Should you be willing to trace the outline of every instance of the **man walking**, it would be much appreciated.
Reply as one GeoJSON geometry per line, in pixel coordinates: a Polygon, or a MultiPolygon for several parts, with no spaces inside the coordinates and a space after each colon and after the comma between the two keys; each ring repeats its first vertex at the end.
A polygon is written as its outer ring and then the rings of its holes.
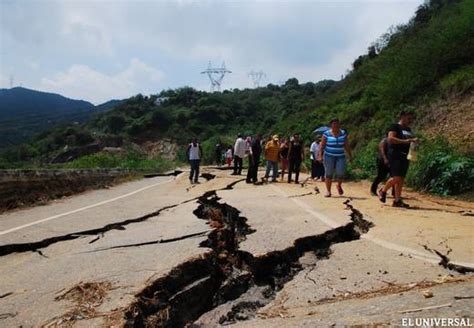
{"type": "Polygon", "coordinates": [[[199,175],[200,165],[200,160],[202,157],[202,149],[200,144],[198,143],[196,138],[193,138],[192,142],[189,145],[187,149],[187,156],[189,160],[191,168],[190,173],[189,179],[192,185],[194,183],[199,183],[198,179],[199,175]]]}
{"type": "Polygon", "coordinates": [[[409,166],[408,154],[411,143],[419,143],[418,139],[413,137],[410,127],[414,117],[412,113],[406,111],[402,111],[399,118],[399,122],[391,126],[389,130],[387,139],[389,144],[388,151],[388,162],[390,169],[390,173],[391,177],[379,192],[379,200],[385,204],[387,191],[391,188],[395,186],[395,199],[393,203],[393,207],[402,207],[406,208],[410,206],[402,201],[401,196],[404,182],[409,166]]]}
{"type": "Polygon", "coordinates": [[[234,169],[232,175],[241,175],[242,171],[243,163],[243,159],[245,156],[245,148],[246,148],[245,144],[245,140],[243,139],[241,134],[239,134],[236,140],[234,147],[234,169]]]}
{"type": "Polygon", "coordinates": [[[271,140],[267,142],[265,146],[265,150],[266,168],[265,179],[268,180],[270,174],[270,170],[274,171],[272,177],[272,182],[277,182],[278,173],[279,147],[279,139],[278,135],[274,135],[271,140]]]}
{"type": "Polygon", "coordinates": [[[262,151],[261,140],[262,138],[260,134],[257,134],[255,139],[253,140],[252,141],[250,149],[249,161],[249,165],[248,170],[246,181],[248,183],[257,183],[258,168],[260,160],[261,153],[262,151]]]}
{"type": "Polygon", "coordinates": [[[304,159],[304,148],[300,138],[299,134],[294,134],[293,139],[290,143],[288,156],[289,162],[288,183],[292,183],[292,173],[295,173],[295,183],[298,184],[299,182],[299,176],[301,164],[304,159]]]}
{"type": "Polygon", "coordinates": [[[216,164],[217,166],[221,166],[222,162],[222,146],[220,141],[219,140],[215,147],[215,158],[216,164]]]}
{"type": "Polygon", "coordinates": [[[316,136],[313,143],[311,144],[310,148],[311,170],[311,178],[315,180],[321,178],[321,181],[324,181],[324,167],[322,162],[318,160],[318,155],[320,148],[320,140],[318,136],[316,136]]]}
{"type": "Polygon", "coordinates": [[[377,171],[377,175],[371,186],[371,194],[375,196],[377,195],[377,189],[379,184],[386,179],[387,176],[390,172],[389,162],[388,155],[388,141],[386,136],[379,142],[377,157],[376,161],[377,171]]]}

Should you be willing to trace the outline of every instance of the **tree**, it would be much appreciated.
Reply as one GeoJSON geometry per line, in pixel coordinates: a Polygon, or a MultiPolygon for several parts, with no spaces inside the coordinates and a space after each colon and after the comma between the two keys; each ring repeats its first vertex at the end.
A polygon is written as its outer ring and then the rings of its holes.
{"type": "Polygon", "coordinates": [[[126,121],[124,117],[120,115],[112,115],[106,117],[106,126],[108,131],[112,133],[118,133],[122,131],[126,124],[126,121]]]}

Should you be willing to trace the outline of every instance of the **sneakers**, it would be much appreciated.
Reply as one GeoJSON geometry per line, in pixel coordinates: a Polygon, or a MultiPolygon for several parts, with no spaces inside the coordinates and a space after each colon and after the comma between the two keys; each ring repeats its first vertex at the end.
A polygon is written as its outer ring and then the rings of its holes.
{"type": "Polygon", "coordinates": [[[402,200],[397,200],[399,201],[394,201],[392,205],[394,207],[404,208],[408,208],[410,207],[409,204],[404,203],[402,200]]]}
{"type": "Polygon", "coordinates": [[[379,197],[379,199],[382,203],[386,203],[386,198],[387,194],[385,191],[384,193],[382,189],[380,189],[378,193],[379,197]]]}

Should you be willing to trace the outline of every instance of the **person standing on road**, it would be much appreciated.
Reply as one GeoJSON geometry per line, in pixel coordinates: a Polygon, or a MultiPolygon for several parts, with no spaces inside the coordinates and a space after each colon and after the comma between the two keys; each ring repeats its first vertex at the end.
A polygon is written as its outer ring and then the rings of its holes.
{"type": "Polygon", "coordinates": [[[233,156],[233,148],[232,146],[228,146],[228,148],[226,152],[225,153],[225,157],[227,165],[230,168],[232,164],[233,156]]]}
{"type": "Polygon", "coordinates": [[[311,178],[315,180],[321,179],[321,181],[324,181],[324,168],[323,163],[318,160],[318,156],[320,148],[320,137],[316,136],[313,143],[311,144],[310,148],[311,170],[311,178]]]}
{"type": "Polygon", "coordinates": [[[288,155],[289,163],[288,179],[288,183],[292,183],[292,173],[295,173],[295,183],[298,184],[299,182],[299,176],[301,165],[304,159],[304,147],[301,141],[299,134],[294,134],[293,139],[290,143],[288,155]]]}
{"type": "Polygon", "coordinates": [[[248,183],[256,183],[258,178],[258,168],[260,160],[261,153],[262,151],[261,140],[262,138],[260,134],[257,134],[255,139],[251,143],[249,159],[249,164],[246,181],[248,183]]]}
{"type": "Polygon", "coordinates": [[[377,170],[377,175],[373,182],[371,186],[371,194],[375,197],[377,194],[378,185],[385,180],[387,176],[390,172],[388,154],[388,143],[387,136],[380,141],[378,146],[378,150],[376,162],[377,170]]]}
{"type": "Polygon", "coordinates": [[[239,134],[236,140],[234,147],[234,170],[232,174],[233,175],[241,175],[243,166],[243,159],[245,156],[245,152],[246,144],[244,139],[243,139],[241,134],[239,134]]]}
{"type": "Polygon", "coordinates": [[[405,111],[401,111],[398,123],[391,126],[388,132],[388,157],[391,177],[379,192],[379,200],[385,204],[387,191],[391,188],[395,186],[395,198],[393,203],[393,207],[409,207],[409,205],[403,202],[401,196],[405,178],[409,167],[409,161],[407,157],[412,143],[418,144],[419,140],[413,136],[410,126],[413,121],[414,117],[413,113],[405,111]]]}
{"type": "Polygon", "coordinates": [[[203,154],[201,145],[200,145],[195,137],[189,145],[187,149],[187,156],[189,160],[191,169],[189,179],[191,183],[199,183],[198,179],[199,177],[200,165],[200,161],[202,157],[202,153],[203,154]]]}
{"type": "Polygon", "coordinates": [[[215,147],[215,157],[216,165],[221,166],[222,162],[222,146],[220,141],[218,141],[215,147]]]}
{"type": "Polygon", "coordinates": [[[325,173],[326,179],[325,177],[326,190],[325,197],[332,197],[331,193],[332,181],[335,175],[337,183],[338,194],[343,196],[344,192],[342,186],[342,182],[345,176],[346,170],[346,152],[351,160],[352,156],[348,141],[348,133],[344,130],[340,128],[340,120],[336,118],[330,121],[331,128],[325,132],[323,134],[322,140],[318,157],[319,160],[324,162],[325,173]]]}
{"type": "Polygon", "coordinates": [[[267,142],[265,146],[265,150],[266,168],[265,179],[268,180],[271,170],[273,171],[272,182],[277,182],[278,172],[279,149],[279,139],[278,135],[274,135],[271,140],[267,142]]]}
{"type": "Polygon", "coordinates": [[[289,162],[288,158],[289,150],[289,146],[288,139],[284,138],[283,138],[280,145],[279,155],[281,167],[281,181],[283,181],[286,170],[288,170],[288,166],[289,162]]]}

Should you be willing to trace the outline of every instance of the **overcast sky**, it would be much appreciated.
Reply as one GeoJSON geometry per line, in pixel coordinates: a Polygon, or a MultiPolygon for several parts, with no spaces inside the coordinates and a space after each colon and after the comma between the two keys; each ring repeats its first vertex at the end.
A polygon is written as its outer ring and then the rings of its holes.
{"type": "Polygon", "coordinates": [[[128,0],[36,1],[0,0],[0,87],[10,87],[10,76],[14,76],[14,85],[59,93],[68,97],[87,100],[96,104],[115,98],[123,98],[139,93],[148,94],[186,85],[205,90],[210,89],[207,77],[199,73],[207,67],[209,60],[217,67],[224,61],[232,73],[224,78],[223,88],[240,88],[253,86],[247,72],[263,70],[268,75],[264,83],[277,83],[296,76],[301,82],[341,78],[357,56],[365,52],[368,46],[391,26],[408,22],[423,0],[340,1],[336,0],[316,1],[303,0],[271,1],[205,1],[135,1],[128,0]]]}

